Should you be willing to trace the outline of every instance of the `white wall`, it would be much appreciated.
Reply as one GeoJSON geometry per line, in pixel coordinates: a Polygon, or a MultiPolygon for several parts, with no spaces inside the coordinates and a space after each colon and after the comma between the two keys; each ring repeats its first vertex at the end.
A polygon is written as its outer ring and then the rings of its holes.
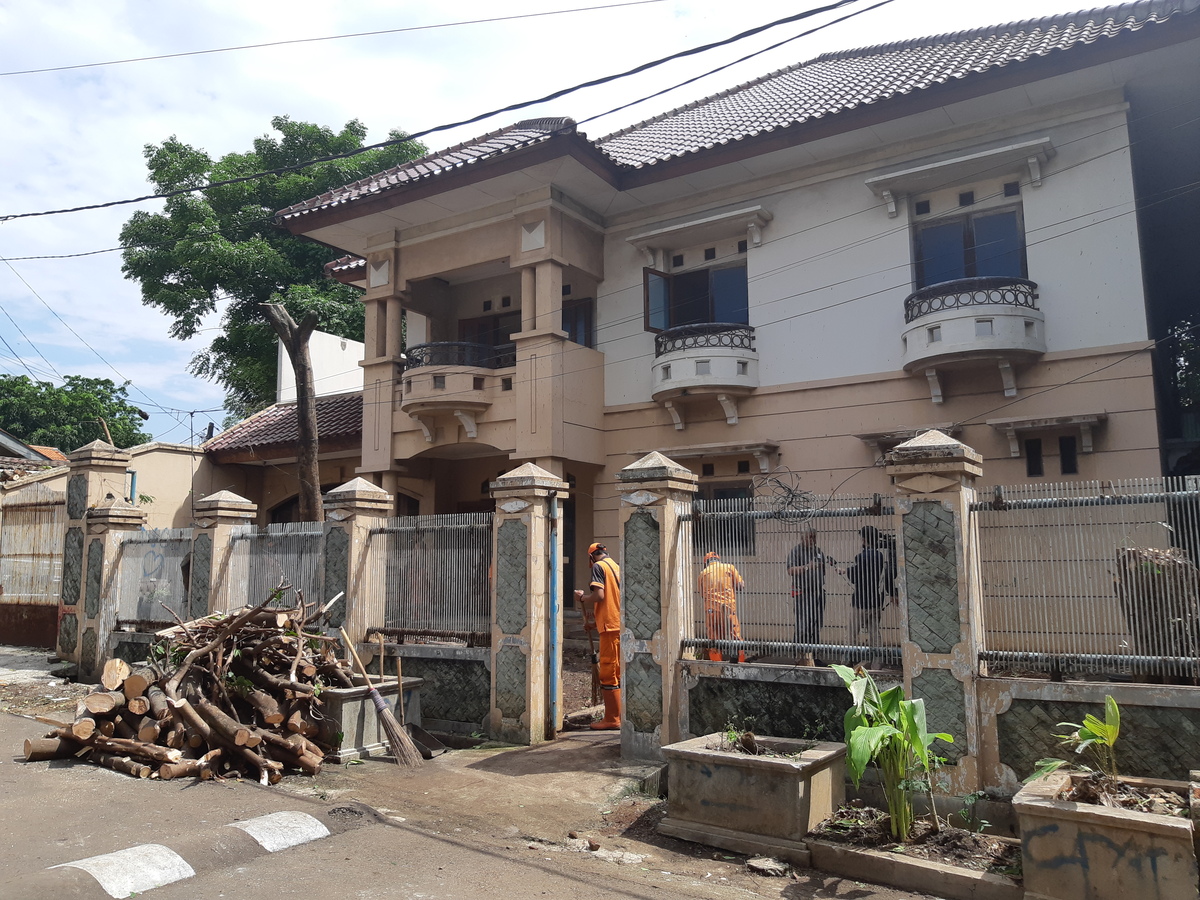
{"type": "MultiPolygon", "coordinates": [[[[762,387],[893,372],[902,368],[903,302],[912,289],[912,247],[908,202],[901,197],[899,215],[892,219],[864,182],[870,173],[925,161],[941,148],[935,143],[919,148],[909,141],[901,154],[867,169],[861,164],[802,187],[750,190],[723,208],[754,202],[769,210],[775,218],[763,229],[763,244],[747,251],[751,325],[755,326],[762,387]]],[[[1125,113],[1110,111],[1074,122],[1033,124],[1002,117],[994,133],[979,129],[953,156],[1005,142],[1049,136],[1058,153],[1044,167],[1041,187],[1030,186],[1028,170],[1014,163],[1014,177],[1020,177],[1029,277],[1038,284],[1049,352],[1122,344],[1147,337],[1125,113]]],[[[598,348],[606,354],[606,402],[609,406],[650,400],[653,335],[643,330],[642,268],[646,258],[623,238],[653,226],[653,217],[606,237],[605,280],[598,292],[598,348]]],[[[679,218],[678,201],[660,221],[679,218]]]]}
{"type": "MultiPolygon", "coordinates": [[[[364,344],[318,331],[311,334],[309,349],[313,370],[316,396],[321,396],[361,390],[363,386],[361,369],[358,364],[364,357],[364,344]]],[[[278,364],[277,389],[277,402],[294,402],[297,396],[294,371],[289,358],[281,342],[277,342],[278,364]]]]}

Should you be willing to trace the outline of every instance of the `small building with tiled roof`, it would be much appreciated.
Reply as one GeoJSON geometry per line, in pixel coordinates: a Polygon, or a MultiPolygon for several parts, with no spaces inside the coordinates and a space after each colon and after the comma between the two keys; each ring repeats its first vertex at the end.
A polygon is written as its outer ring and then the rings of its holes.
{"type": "Polygon", "coordinates": [[[643,453],[655,449],[694,468],[704,497],[749,493],[753,477],[784,464],[812,491],[887,491],[879,454],[927,425],[939,424],[982,454],[987,482],[1100,480],[1159,473],[1185,457],[1197,433],[1164,365],[1156,384],[1152,348],[1194,309],[1194,285],[1200,282],[1200,207],[1190,195],[1200,173],[1200,0],[1143,0],[1086,11],[822,55],[591,140],[569,117],[528,119],[280,210],[279,223],[347,254],[327,267],[331,276],[363,288],[367,311],[361,471],[431,514],[486,506],[489,479],[529,460],[573,483],[571,557],[583,559],[587,540],[617,535],[616,472],[643,453]]]}

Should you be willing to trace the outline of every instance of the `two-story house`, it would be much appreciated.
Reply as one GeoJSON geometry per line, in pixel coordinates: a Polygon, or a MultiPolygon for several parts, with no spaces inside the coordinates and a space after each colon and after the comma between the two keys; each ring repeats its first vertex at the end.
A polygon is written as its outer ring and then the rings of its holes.
{"type": "Polygon", "coordinates": [[[1152,346],[1186,305],[1155,272],[1197,272],[1197,217],[1177,205],[1200,177],[1195,124],[1200,96],[1200,5],[1196,0],[1145,0],[1095,11],[824,55],[593,141],[566,118],[525,121],[282,210],[277,220],[293,231],[347,252],[330,273],[362,287],[367,319],[363,383],[362,472],[424,513],[468,511],[488,505],[488,482],[528,460],[573,484],[568,553],[617,533],[616,472],[652,449],[695,468],[704,496],[737,496],[755,474],[786,465],[814,492],[889,490],[878,457],[897,441],[931,425],[947,430],[985,455],[986,483],[1118,478],[1162,471],[1152,346]],[[1144,243],[1170,209],[1194,250],[1166,262],[1144,243]]]}

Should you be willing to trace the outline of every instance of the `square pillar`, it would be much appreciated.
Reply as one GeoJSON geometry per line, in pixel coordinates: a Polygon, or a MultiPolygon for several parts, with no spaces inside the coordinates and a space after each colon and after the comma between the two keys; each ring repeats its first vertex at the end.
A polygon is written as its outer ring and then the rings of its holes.
{"type": "Polygon", "coordinates": [[[684,561],[690,558],[690,549],[684,545],[691,531],[681,526],[683,519],[690,517],[698,479],[691,471],[654,451],[619,472],[622,589],[621,608],[622,696],[623,704],[621,745],[624,758],[662,760],[661,746],[681,740],[680,723],[683,699],[677,688],[675,672],[682,642],[685,611],[690,595],[691,573],[684,571],[684,561]]]}
{"type": "Polygon", "coordinates": [[[376,573],[368,560],[372,530],[380,527],[391,513],[394,501],[390,493],[362,478],[356,478],[325,494],[324,569],[325,598],[321,598],[322,605],[341,591],[346,595],[330,610],[330,625],[335,629],[343,624],[352,641],[363,642],[368,627],[384,625],[385,619],[385,593],[383,584],[372,584],[376,573]]]}
{"type": "MultiPolygon", "coordinates": [[[[528,462],[491,483],[491,493],[496,502],[494,525],[491,672],[491,707],[488,718],[488,732],[493,739],[522,744],[537,744],[558,729],[560,722],[550,722],[551,676],[561,683],[561,654],[551,661],[549,639],[552,582],[562,593],[562,529],[552,527],[550,516],[551,499],[567,496],[568,483],[528,462]],[[551,558],[557,561],[557,572],[550,572],[551,558]]],[[[561,635],[561,604],[554,625],[561,635]]]]}
{"type": "Polygon", "coordinates": [[[221,491],[196,501],[194,508],[196,517],[193,534],[191,578],[189,588],[189,607],[191,616],[195,618],[217,612],[228,612],[231,603],[238,607],[246,604],[244,590],[239,594],[233,594],[233,574],[231,570],[233,537],[236,531],[253,525],[257,515],[257,504],[229,491],[221,491]]]}
{"type": "MultiPolygon", "coordinates": [[[[124,496],[127,470],[132,455],[101,441],[93,441],[70,454],[70,474],[68,478],[66,503],[67,523],[63,539],[62,591],[59,604],[57,647],[60,656],[79,665],[81,677],[90,677],[100,658],[102,645],[99,640],[101,597],[106,556],[112,562],[112,554],[108,552],[104,536],[109,530],[107,521],[98,531],[92,529],[99,524],[94,517],[97,507],[110,495],[114,498],[124,496]]],[[[111,524],[118,525],[119,514],[111,524]]]]}
{"type": "Polygon", "coordinates": [[[981,748],[980,711],[977,695],[978,659],[982,625],[977,542],[971,530],[970,505],[975,497],[975,479],[982,474],[980,453],[940,432],[929,431],[898,446],[887,455],[887,473],[892,476],[898,496],[896,504],[901,603],[904,625],[902,656],[905,692],[911,699],[924,699],[929,730],[953,734],[954,744],[935,743],[932,750],[948,762],[938,775],[949,780],[951,793],[961,796],[981,788],[980,752],[981,748]]]}

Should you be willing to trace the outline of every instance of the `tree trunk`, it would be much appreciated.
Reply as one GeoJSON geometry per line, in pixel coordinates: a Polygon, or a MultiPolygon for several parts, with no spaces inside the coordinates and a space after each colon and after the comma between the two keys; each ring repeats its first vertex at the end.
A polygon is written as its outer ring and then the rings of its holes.
{"type": "Polygon", "coordinates": [[[28,739],[24,740],[24,751],[27,762],[60,759],[74,757],[82,748],[83,744],[64,738],[50,738],[28,739]]]}
{"type": "Polygon", "coordinates": [[[107,660],[103,668],[101,682],[108,691],[115,691],[120,689],[124,681],[131,673],[131,667],[123,660],[115,658],[107,660]]]}
{"type": "Polygon", "coordinates": [[[261,304],[265,315],[279,337],[290,359],[295,375],[297,396],[299,508],[299,520],[309,522],[324,522],[317,456],[318,450],[315,392],[308,342],[317,322],[317,314],[309,313],[298,326],[281,303],[261,304]]]}
{"type": "Polygon", "coordinates": [[[88,711],[94,714],[103,715],[111,713],[118,708],[124,706],[126,699],[124,694],[119,691],[110,691],[106,693],[93,693],[86,696],[83,701],[88,711]]]}

